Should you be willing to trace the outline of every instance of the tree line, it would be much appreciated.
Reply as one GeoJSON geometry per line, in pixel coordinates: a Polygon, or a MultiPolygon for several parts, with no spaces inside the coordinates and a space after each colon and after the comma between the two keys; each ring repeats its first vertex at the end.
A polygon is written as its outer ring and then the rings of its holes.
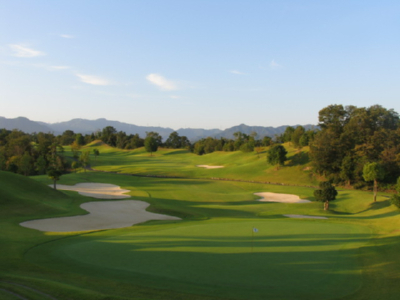
{"type": "Polygon", "coordinates": [[[361,188],[366,185],[366,181],[379,181],[383,184],[393,184],[400,175],[400,126],[398,113],[391,109],[386,109],[379,105],[374,105],[368,108],[352,106],[330,105],[319,112],[319,124],[320,129],[315,135],[310,145],[310,158],[317,174],[323,175],[334,183],[351,185],[357,188],[361,188]]]}
{"type": "MultiPolygon", "coordinates": [[[[58,136],[48,133],[39,133],[27,134],[17,130],[0,130],[0,169],[27,175],[45,174],[50,171],[65,172],[79,166],[88,167],[89,154],[79,151],[83,145],[98,139],[111,146],[123,149],[133,149],[144,147],[151,155],[160,147],[175,149],[186,149],[198,155],[202,155],[216,151],[232,151],[255,152],[259,155],[268,146],[267,161],[270,165],[284,166],[287,152],[282,144],[288,142],[300,152],[303,147],[309,146],[309,156],[315,174],[323,176],[332,183],[352,186],[358,188],[373,184],[376,192],[378,183],[385,186],[393,185],[400,175],[400,123],[398,113],[391,109],[386,109],[379,105],[364,107],[331,105],[320,110],[318,127],[307,130],[303,126],[287,127],[283,134],[272,137],[258,138],[256,133],[247,134],[235,131],[233,139],[207,137],[192,144],[186,136],[181,136],[176,132],[172,132],[164,143],[158,132],[147,132],[143,138],[136,134],[129,135],[109,125],[96,133],[84,135],[68,130],[58,136]],[[63,146],[70,145],[74,156],[72,160],[68,160],[64,157],[63,146]]],[[[92,153],[97,156],[99,151],[92,153]]]]}
{"type": "Polygon", "coordinates": [[[80,153],[77,157],[77,161],[67,159],[64,154],[64,146],[71,145],[71,149],[80,149],[81,146],[96,139],[94,134],[88,135],[76,134],[70,130],[65,131],[62,135],[56,136],[51,133],[36,133],[28,134],[18,130],[12,130],[0,129],[0,170],[9,171],[27,176],[32,175],[51,174],[51,177],[58,177],[72,168],[77,166],[81,163],[88,162],[88,155],[80,153]]]}

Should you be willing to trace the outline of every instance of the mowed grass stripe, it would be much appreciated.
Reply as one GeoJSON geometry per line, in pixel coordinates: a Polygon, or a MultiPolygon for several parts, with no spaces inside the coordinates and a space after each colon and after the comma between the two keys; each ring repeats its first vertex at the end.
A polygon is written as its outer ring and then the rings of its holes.
{"type": "Polygon", "coordinates": [[[49,266],[68,267],[70,272],[84,272],[91,276],[114,277],[117,272],[126,280],[152,287],[202,294],[243,299],[265,299],[269,297],[278,297],[282,299],[298,299],[299,294],[308,299],[329,299],[347,295],[357,290],[362,285],[357,256],[357,249],[369,241],[370,233],[364,227],[311,221],[291,220],[246,220],[238,221],[228,220],[197,222],[191,225],[171,225],[157,230],[147,231],[152,226],[143,226],[143,231],[127,232],[123,230],[96,234],[96,237],[80,238],[51,243],[36,248],[28,253],[29,260],[49,266]],[[258,233],[252,234],[253,225],[259,229],[258,233]]]}

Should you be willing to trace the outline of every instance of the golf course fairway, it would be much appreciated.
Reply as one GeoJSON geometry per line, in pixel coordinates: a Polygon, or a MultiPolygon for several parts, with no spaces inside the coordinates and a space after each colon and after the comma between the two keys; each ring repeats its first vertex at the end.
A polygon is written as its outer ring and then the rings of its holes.
{"type": "Polygon", "coordinates": [[[304,220],[240,220],[227,219],[215,221],[206,221],[158,226],[141,226],[140,230],[115,230],[58,240],[35,247],[26,254],[26,260],[50,268],[58,268],[70,272],[78,272],[90,276],[129,282],[139,285],[183,292],[240,299],[299,299],[299,295],[305,299],[332,299],[348,295],[356,291],[361,285],[360,269],[357,258],[357,249],[369,241],[370,233],[365,227],[304,220]],[[258,232],[254,233],[252,228],[257,228],[258,232]]]}

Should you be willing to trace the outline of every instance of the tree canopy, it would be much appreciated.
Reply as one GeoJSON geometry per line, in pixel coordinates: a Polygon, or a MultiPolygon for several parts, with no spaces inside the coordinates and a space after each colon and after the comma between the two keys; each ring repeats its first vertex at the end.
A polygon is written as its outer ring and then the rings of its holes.
{"type": "Polygon", "coordinates": [[[330,105],[319,112],[319,124],[320,129],[315,135],[313,139],[310,143],[310,156],[316,173],[325,176],[336,183],[345,182],[349,184],[353,183],[361,187],[365,185],[363,178],[363,168],[366,163],[373,162],[379,163],[385,171],[383,181],[393,184],[395,179],[400,176],[400,157],[396,154],[400,152],[400,140],[399,115],[393,110],[384,108],[378,104],[367,108],[363,107],[359,108],[355,106],[330,105]]]}
{"type": "Polygon", "coordinates": [[[283,145],[278,144],[271,147],[267,152],[267,162],[272,165],[282,166],[287,159],[286,154],[287,156],[287,152],[283,145]]]}
{"type": "Polygon", "coordinates": [[[149,152],[152,156],[152,153],[157,151],[159,146],[161,145],[162,139],[160,135],[158,133],[154,132],[146,132],[147,135],[144,141],[144,146],[146,151],[149,152]]]}
{"type": "Polygon", "coordinates": [[[331,201],[335,200],[338,193],[337,192],[336,188],[328,181],[323,181],[319,183],[319,187],[320,189],[314,191],[314,196],[317,202],[318,201],[324,202],[324,210],[328,210],[329,208],[329,201],[331,201]]]}

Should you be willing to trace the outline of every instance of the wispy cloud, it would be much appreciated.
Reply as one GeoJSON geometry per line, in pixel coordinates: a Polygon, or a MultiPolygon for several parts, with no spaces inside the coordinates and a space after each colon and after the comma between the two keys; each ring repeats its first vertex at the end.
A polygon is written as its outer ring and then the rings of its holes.
{"type": "Polygon", "coordinates": [[[283,66],[279,64],[273,59],[270,63],[270,68],[275,69],[282,68],[283,66]]]}
{"type": "Polygon", "coordinates": [[[75,36],[67,34],[62,34],[59,36],[63,38],[70,39],[75,38],[75,36]]]}
{"type": "Polygon", "coordinates": [[[95,76],[82,74],[75,74],[82,82],[93,85],[97,85],[104,86],[111,85],[111,83],[109,80],[95,76]]]}
{"type": "Polygon", "coordinates": [[[156,74],[152,73],[154,74],[149,74],[146,78],[149,82],[159,87],[160,89],[165,90],[171,91],[172,90],[176,90],[178,89],[177,85],[173,82],[169,80],[158,74],[156,74]]]}
{"type": "Polygon", "coordinates": [[[43,56],[46,55],[45,53],[40,51],[29,48],[23,45],[14,44],[10,44],[9,46],[14,53],[13,56],[18,57],[30,58],[31,57],[43,56]]]}
{"type": "Polygon", "coordinates": [[[172,98],[170,99],[181,99],[181,97],[180,96],[172,95],[168,97],[172,98]]]}
{"type": "Polygon", "coordinates": [[[231,70],[230,73],[237,75],[248,75],[245,73],[241,72],[237,70],[231,70]]]}

